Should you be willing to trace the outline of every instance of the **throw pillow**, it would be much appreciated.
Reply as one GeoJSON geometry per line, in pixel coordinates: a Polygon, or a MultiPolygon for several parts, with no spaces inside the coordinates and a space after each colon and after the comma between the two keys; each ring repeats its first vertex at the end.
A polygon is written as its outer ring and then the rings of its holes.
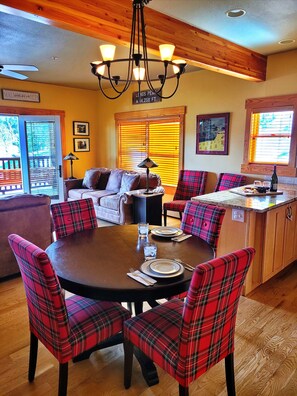
{"type": "Polygon", "coordinates": [[[121,185],[122,176],[124,172],[124,170],[122,169],[113,169],[110,174],[109,177],[106,187],[106,190],[112,191],[119,192],[121,185]]]}
{"type": "Polygon", "coordinates": [[[140,175],[136,173],[125,173],[122,177],[121,185],[120,189],[120,193],[124,193],[129,191],[137,189],[139,183],[140,175]]]}
{"type": "Polygon", "coordinates": [[[90,169],[86,171],[85,174],[83,181],[82,186],[89,189],[95,189],[97,185],[101,174],[99,170],[94,169],[90,169]]]}

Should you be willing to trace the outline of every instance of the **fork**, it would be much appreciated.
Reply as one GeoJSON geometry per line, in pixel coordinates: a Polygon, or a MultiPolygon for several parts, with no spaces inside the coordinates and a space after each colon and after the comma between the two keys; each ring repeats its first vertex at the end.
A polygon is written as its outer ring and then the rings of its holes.
{"type": "Polygon", "coordinates": [[[131,267],[130,269],[129,267],[129,270],[132,275],[141,279],[148,283],[150,285],[154,285],[154,282],[150,281],[146,276],[145,278],[138,274],[136,270],[135,269],[131,267]]]}
{"type": "Polygon", "coordinates": [[[183,265],[185,268],[186,269],[190,271],[194,271],[195,269],[194,267],[189,264],[186,263],[181,260],[182,259],[175,258],[174,260],[179,263],[183,265]]]}

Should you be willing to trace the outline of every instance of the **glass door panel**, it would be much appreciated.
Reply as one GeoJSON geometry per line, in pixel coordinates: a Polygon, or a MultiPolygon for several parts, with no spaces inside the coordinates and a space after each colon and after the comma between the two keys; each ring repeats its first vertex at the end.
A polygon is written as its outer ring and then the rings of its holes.
{"type": "Polygon", "coordinates": [[[21,160],[23,173],[23,185],[24,191],[33,194],[46,194],[50,196],[52,200],[63,200],[62,160],[59,117],[51,116],[20,116],[20,131],[21,160]]]}

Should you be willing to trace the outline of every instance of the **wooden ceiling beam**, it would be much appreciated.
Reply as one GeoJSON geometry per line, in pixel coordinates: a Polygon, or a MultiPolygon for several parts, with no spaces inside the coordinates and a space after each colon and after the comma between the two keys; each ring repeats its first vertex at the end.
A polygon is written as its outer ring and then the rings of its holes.
{"type": "MultiPolygon", "coordinates": [[[[175,45],[174,57],[184,59],[191,65],[252,81],[265,81],[266,75],[267,57],[185,23],[149,8],[145,6],[145,13],[147,44],[151,53],[159,54],[159,43],[171,42],[175,45]]],[[[129,46],[131,26],[132,10],[131,0],[8,0],[1,0],[0,11],[24,17],[33,20],[103,40],[113,44],[129,46]]]]}

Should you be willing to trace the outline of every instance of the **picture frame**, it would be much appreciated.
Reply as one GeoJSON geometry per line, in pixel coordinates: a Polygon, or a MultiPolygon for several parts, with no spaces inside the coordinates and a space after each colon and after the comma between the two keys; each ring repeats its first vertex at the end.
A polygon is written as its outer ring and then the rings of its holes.
{"type": "Polygon", "coordinates": [[[89,122],[77,121],[73,121],[73,135],[82,136],[89,136],[89,122]]]}
{"type": "Polygon", "coordinates": [[[2,99],[5,100],[19,101],[40,103],[40,96],[39,92],[24,91],[7,89],[2,89],[2,99]]]}
{"type": "Polygon", "coordinates": [[[229,129],[230,113],[216,113],[218,114],[213,114],[197,115],[196,126],[196,154],[204,154],[208,155],[212,154],[217,155],[228,155],[229,129]]]}
{"type": "Polygon", "coordinates": [[[74,147],[74,152],[89,152],[90,150],[90,139],[88,138],[75,138],[73,139],[74,147]]]}

